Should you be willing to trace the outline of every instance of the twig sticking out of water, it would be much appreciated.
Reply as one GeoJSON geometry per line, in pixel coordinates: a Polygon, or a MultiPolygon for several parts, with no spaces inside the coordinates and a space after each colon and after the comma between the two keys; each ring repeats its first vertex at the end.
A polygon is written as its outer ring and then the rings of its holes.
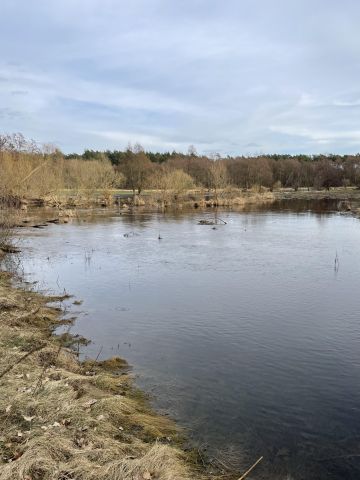
{"type": "Polygon", "coordinates": [[[103,349],[103,348],[102,344],[97,355],[95,359],[94,363],[95,365],[98,360],[100,356],[103,349]]]}
{"type": "Polygon", "coordinates": [[[263,457],[263,456],[261,456],[245,473],[237,480],[242,480],[262,461],[263,457]]]}
{"type": "Polygon", "coordinates": [[[334,262],[334,268],[335,272],[337,272],[339,268],[339,259],[337,251],[336,250],[336,254],[334,262]]]}
{"type": "Polygon", "coordinates": [[[92,258],[92,253],[94,252],[93,248],[92,251],[90,251],[84,250],[84,255],[85,263],[88,265],[90,265],[92,258]]]}

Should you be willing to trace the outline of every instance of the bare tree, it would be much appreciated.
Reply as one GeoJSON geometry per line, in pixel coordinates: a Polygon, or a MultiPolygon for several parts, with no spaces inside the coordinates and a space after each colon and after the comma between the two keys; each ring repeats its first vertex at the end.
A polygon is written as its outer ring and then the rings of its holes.
{"type": "Polygon", "coordinates": [[[137,189],[139,196],[146,185],[153,166],[151,162],[145,153],[141,145],[137,144],[132,150],[127,150],[126,154],[126,158],[122,165],[121,165],[120,169],[125,176],[127,180],[127,185],[133,190],[134,196],[137,189]]]}
{"type": "Polygon", "coordinates": [[[209,181],[210,187],[214,192],[216,206],[219,202],[218,196],[220,190],[225,188],[228,184],[228,174],[226,166],[224,162],[218,159],[211,162],[209,166],[209,181]]]}
{"type": "Polygon", "coordinates": [[[198,156],[196,148],[194,145],[189,145],[187,154],[192,157],[194,157],[198,156]]]}

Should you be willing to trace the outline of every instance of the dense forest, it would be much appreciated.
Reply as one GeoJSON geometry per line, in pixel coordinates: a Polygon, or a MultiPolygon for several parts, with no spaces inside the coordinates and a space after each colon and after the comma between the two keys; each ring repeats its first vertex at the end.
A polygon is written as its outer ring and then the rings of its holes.
{"type": "Polygon", "coordinates": [[[38,194],[50,192],[60,188],[83,188],[87,189],[106,188],[126,188],[140,193],[145,189],[182,191],[194,188],[202,188],[218,190],[230,187],[245,189],[266,189],[291,188],[296,190],[301,187],[305,188],[326,189],[351,186],[360,187],[360,154],[352,155],[273,155],[225,157],[215,154],[209,156],[199,155],[194,147],[190,146],[187,153],[174,152],[146,152],[139,143],[124,150],[103,151],[85,150],[83,154],[64,154],[58,149],[50,145],[39,145],[34,141],[25,139],[22,134],[0,135],[0,186],[3,192],[10,191],[25,194],[27,190],[39,190],[38,194]]]}

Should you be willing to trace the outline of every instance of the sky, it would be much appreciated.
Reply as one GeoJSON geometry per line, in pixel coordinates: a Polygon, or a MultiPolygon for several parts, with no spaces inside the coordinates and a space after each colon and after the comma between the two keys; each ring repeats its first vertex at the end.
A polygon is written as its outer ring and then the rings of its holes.
{"type": "Polygon", "coordinates": [[[125,149],[129,142],[142,144],[147,151],[187,151],[189,145],[194,145],[199,153],[206,154],[218,152],[222,155],[253,155],[265,153],[355,153],[360,151],[360,2],[355,0],[52,0],[0,0],[0,133],[20,132],[40,142],[53,143],[65,152],[81,152],[85,149],[125,149]]]}

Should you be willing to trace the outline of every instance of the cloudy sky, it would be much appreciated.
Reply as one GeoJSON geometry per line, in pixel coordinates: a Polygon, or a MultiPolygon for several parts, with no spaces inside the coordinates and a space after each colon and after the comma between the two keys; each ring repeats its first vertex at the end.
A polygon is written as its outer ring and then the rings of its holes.
{"type": "Polygon", "coordinates": [[[147,150],[187,150],[188,144],[194,144],[199,152],[219,152],[223,154],[350,152],[360,152],[360,1],[354,0],[200,0],[0,0],[0,132],[20,132],[39,141],[56,143],[64,152],[81,151],[85,148],[123,148],[130,142],[140,142],[147,150]]]}

